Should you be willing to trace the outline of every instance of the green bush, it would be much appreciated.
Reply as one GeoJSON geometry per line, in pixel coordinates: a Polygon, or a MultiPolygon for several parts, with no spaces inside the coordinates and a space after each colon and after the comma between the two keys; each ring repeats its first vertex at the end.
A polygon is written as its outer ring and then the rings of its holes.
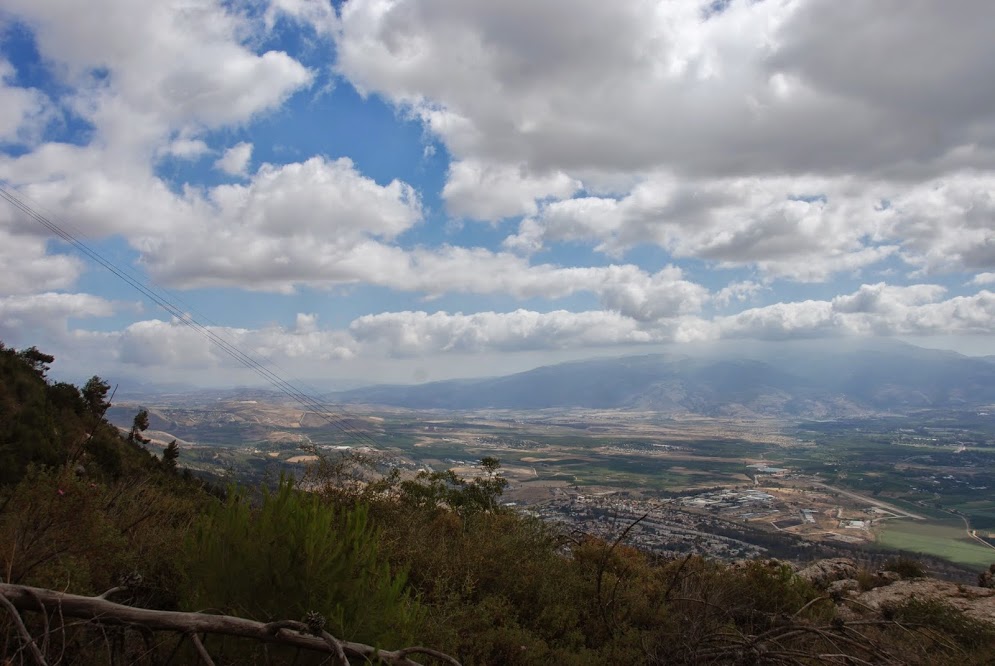
{"type": "Polygon", "coordinates": [[[379,550],[377,533],[369,526],[365,507],[335,508],[312,494],[297,491],[292,479],[282,478],[275,492],[264,491],[259,508],[253,508],[239,489],[230,488],[227,502],[214,505],[194,529],[189,547],[191,561],[187,605],[192,610],[210,609],[263,621],[290,619],[301,620],[308,612],[319,612],[327,621],[328,630],[335,635],[378,645],[410,639],[421,618],[419,606],[405,591],[406,575],[393,572],[379,550]]]}
{"type": "Polygon", "coordinates": [[[992,624],[969,617],[955,608],[939,600],[911,598],[901,603],[892,604],[882,609],[886,617],[904,624],[925,626],[937,632],[948,641],[952,641],[961,648],[976,649],[986,649],[987,655],[995,660],[995,628],[992,624]]]}
{"type": "Polygon", "coordinates": [[[901,556],[888,559],[881,569],[897,573],[904,579],[925,577],[927,573],[921,562],[912,558],[904,556],[901,556]]]}

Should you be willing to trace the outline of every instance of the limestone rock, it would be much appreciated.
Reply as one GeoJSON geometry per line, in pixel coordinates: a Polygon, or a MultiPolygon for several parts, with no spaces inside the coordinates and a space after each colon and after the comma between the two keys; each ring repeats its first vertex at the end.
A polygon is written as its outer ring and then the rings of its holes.
{"type": "Polygon", "coordinates": [[[855,562],[848,558],[832,558],[818,561],[812,564],[798,572],[799,577],[809,582],[816,587],[824,588],[832,582],[855,578],[857,574],[857,568],[855,562]]]}
{"type": "Polygon", "coordinates": [[[876,586],[885,586],[902,580],[902,576],[898,573],[893,571],[887,571],[883,570],[875,572],[874,577],[876,586]]]}
{"type": "Polygon", "coordinates": [[[903,603],[912,599],[941,601],[959,610],[969,617],[988,622],[995,623],[995,589],[991,589],[926,578],[898,581],[886,586],[874,588],[859,595],[857,599],[861,604],[874,610],[879,610],[884,606],[903,603]]]}
{"type": "Polygon", "coordinates": [[[858,581],[854,579],[845,579],[834,581],[827,586],[826,592],[835,598],[851,592],[856,592],[860,588],[858,581]]]}

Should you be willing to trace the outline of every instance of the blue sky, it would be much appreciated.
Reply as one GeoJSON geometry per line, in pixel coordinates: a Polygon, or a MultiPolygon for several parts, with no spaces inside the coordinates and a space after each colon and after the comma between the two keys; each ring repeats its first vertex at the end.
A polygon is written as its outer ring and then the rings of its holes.
{"type": "MultiPolygon", "coordinates": [[[[971,353],[995,353],[995,86],[984,82],[995,51],[983,28],[995,22],[990,3],[889,8],[888,3],[842,3],[823,0],[496,3],[474,0],[255,0],[251,3],[10,0],[0,12],[0,180],[10,189],[250,354],[307,380],[390,381],[501,373],[556,360],[721,340],[890,337],[971,353]]],[[[37,345],[57,355],[57,370],[70,377],[93,372],[126,379],[221,384],[253,380],[228,358],[105,270],[85,261],[10,206],[0,208],[0,339],[13,346],[37,345]]]]}

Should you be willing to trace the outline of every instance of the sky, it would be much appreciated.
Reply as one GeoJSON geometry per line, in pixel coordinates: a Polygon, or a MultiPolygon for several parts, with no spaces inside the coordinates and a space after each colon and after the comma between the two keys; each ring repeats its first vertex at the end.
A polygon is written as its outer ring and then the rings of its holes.
{"type": "MultiPolygon", "coordinates": [[[[995,354],[995,40],[995,3],[985,0],[942,3],[931,0],[502,0],[233,0],[4,0],[0,13],[0,182],[100,255],[284,378],[330,384],[502,374],[554,361],[719,341],[892,337],[969,354],[995,354]]],[[[5,202],[0,202],[0,340],[12,347],[36,346],[55,355],[57,376],[219,385],[259,381],[201,335],[5,202]]]]}

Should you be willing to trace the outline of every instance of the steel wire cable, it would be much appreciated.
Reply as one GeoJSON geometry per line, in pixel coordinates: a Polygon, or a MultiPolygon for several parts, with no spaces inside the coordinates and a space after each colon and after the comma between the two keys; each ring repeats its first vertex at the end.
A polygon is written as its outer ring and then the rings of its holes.
{"type": "Polygon", "coordinates": [[[306,411],[312,411],[344,435],[374,448],[379,448],[378,443],[363,431],[351,426],[344,418],[357,418],[341,410],[338,414],[330,410],[322,403],[304,392],[234,344],[206,326],[179,307],[168,297],[158,291],[91,248],[76,235],[40,212],[11,188],[0,185],[0,197],[97,264],[103,267],[171,315],[178,321],[206,338],[232,359],[254,372],[279,391],[304,407],[306,411]]]}

